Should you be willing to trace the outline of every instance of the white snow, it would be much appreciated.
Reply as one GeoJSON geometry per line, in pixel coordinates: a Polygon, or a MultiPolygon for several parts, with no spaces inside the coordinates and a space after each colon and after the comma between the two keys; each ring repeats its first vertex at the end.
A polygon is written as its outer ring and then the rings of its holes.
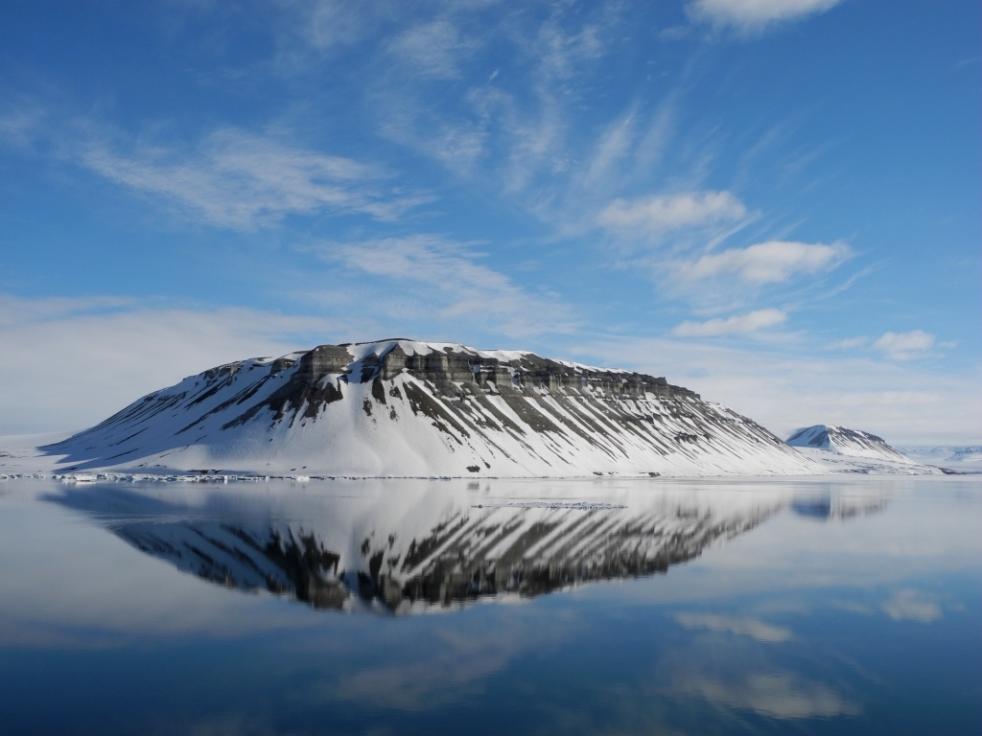
{"type": "Polygon", "coordinates": [[[820,424],[794,431],[787,441],[789,445],[800,448],[814,448],[845,456],[903,463],[912,463],[912,461],[886,443],[881,437],[865,431],[846,428],[841,426],[820,424]]]}
{"type": "MultiPolygon", "coordinates": [[[[724,407],[685,394],[629,396],[590,383],[558,389],[497,387],[490,380],[484,387],[438,387],[408,370],[382,382],[382,396],[362,372],[369,357],[381,358],[397,347],[409,356],[451,351],[509,363],[507,370],[520,373],[528,351],[483,351],[456,344],[395,339],[344,346],[352,360],[343,370],[325,376],[307,392],[291,391],[290,399],[312,396],[317,403],[293,405],[275,393],[297,376],[305,352],[293,352],[279,359],[257,358],[221,366],[145,396],[98,425],[64,440],[0,445],[0,474],[54,472],[63,475],[100,471],[196,480],[208,469],[226,476],[345,477],[561,477],[607,475],[648,476],[652,475],[703,476],[734,474],[810,474],[841,468],[823,458],[794,450],[752,421],[724,407]],[[343,398],[325,400],[324,391],[343,398]]],[[[595,370],[579,364],[562,363],[582,371],[595,370]]]]}
{"type": "Polygon", "coordinates": [[[931,446],[922,446],[901,447],[904,454],[916,462],[923,464],[937,465],[961,473],[982,472],[982,445],[956,446],[951,445],[931,446]]]}

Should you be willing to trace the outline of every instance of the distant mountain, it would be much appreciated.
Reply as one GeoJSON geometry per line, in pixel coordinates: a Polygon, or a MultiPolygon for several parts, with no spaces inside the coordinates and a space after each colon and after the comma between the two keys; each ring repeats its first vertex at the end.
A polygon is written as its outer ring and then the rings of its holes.
{"type": "Polygon", "coordinates": [[[818,449],[844,456],[913,464],[913,461],[889,445],[883,438],[868,432],[837,426],[829,426],[820,424],[796,430],[787,440],[787,444],[793,447],[818,449]]]}
{"type": "Polygon", "coordinates": [[[982,472],[982,445],[973,445],[969,446],[915,446],[900,448],[904,454],[917,462],[931,464],[953,469],[962,472],[982,472]]]}
{"type": "Polygon", "coordinates": [[[122,468],[144,472],[212,469],[269,474],[388,476],[569,476],[612,473],[639,475],[704,475],[734,473],[814,473],[815,464],[750,419],[663,379],[632,372],[585,366],[518,351],[481,351],[461,345],[393,339],[374,342],[322,346],[276,358],[256,358],[222,365],[145,396],[94,427],[41,449],[62,469],[122,468]]]}

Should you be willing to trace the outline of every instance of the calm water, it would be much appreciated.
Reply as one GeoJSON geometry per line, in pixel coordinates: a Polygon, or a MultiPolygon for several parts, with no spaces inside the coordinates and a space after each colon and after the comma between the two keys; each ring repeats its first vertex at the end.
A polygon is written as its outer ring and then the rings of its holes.
{"type": "Polygon", "coordinates": [[[3,733],[397,734],[710,733],[890,733],[975,734],[982,732],[982,493],[980,479],[862,480],[831,482],[509,481],[377,481],[244,485],[67,485],[38,481],[0,482],[0,722],[3,733]]]}

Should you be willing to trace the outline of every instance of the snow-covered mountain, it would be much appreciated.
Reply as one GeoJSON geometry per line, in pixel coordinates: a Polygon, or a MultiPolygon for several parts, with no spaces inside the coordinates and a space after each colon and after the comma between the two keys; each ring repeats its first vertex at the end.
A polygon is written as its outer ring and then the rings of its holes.
{"type": "Polygon", "coordinates": [[[94,427],[41,449],[62,469],[124,468],[146,472],[219,468],[237,472],[375,476],[568,476],[615,473],[637,475],[709,475],[731,473],[815,473],[815,464],[753,421],[662,378],[547,359],[528,352],[478,350],[461,345],[395,340],[323,346],[277,358],[255,358],[220,366],[143,397],[94,427]]]}
{"type": "Polygon", "coordinates": [[[868,432],[837,426],[830,426],[820,424],[796,430],[787,440],[787,444],[796,447],[821,449],[839,455],[895,462],[912,463],[910,459],[890,446],[885,440],[878,436],[868,432]]]}
{"type": "Polygon", "coordinates": [[[916,462],[893,448],[880,437],[871,433],[838,426],[816,425],[794,431],[786,442],[822,466],[825,472],[840,473],[891,474],[917,475],[942,473],[939,468],[916,462]]]}
{"type": "Polygon", "coordinates": [[[922,446],[901,447],[902,452],[916,462],[940,466],[958,473],[982,473],[982,446],[978,445],[962,446],[922,446]]]}

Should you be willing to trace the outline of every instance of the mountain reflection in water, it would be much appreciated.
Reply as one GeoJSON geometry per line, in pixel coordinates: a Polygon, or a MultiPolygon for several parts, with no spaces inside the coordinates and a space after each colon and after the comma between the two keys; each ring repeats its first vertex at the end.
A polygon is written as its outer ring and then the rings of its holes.
{"type": "Polygon", "coordinates": [[[492,596],[533,596],[592,581],[652,575],[698,556],[709,546],[750,531],[782,509],[813,518],[842,519],[883,509],[885,499],[866,496],[852,499],[811,486],[805,493],[792,487],[762,491],[753,488],[692,491],[682,484],[607,488],[602,484],[576,483],[490,482],[464,489],[447,482],[400,481],[398,486],[362,481],[325,486],[252,489],[95,485],[46,496],[46,500],[87,514],[137,549],[172,563],[179,570],[222,585],[250,591],[267,590],[324,609],[407,613],[433,607],[450,607],[492,596]]]}

